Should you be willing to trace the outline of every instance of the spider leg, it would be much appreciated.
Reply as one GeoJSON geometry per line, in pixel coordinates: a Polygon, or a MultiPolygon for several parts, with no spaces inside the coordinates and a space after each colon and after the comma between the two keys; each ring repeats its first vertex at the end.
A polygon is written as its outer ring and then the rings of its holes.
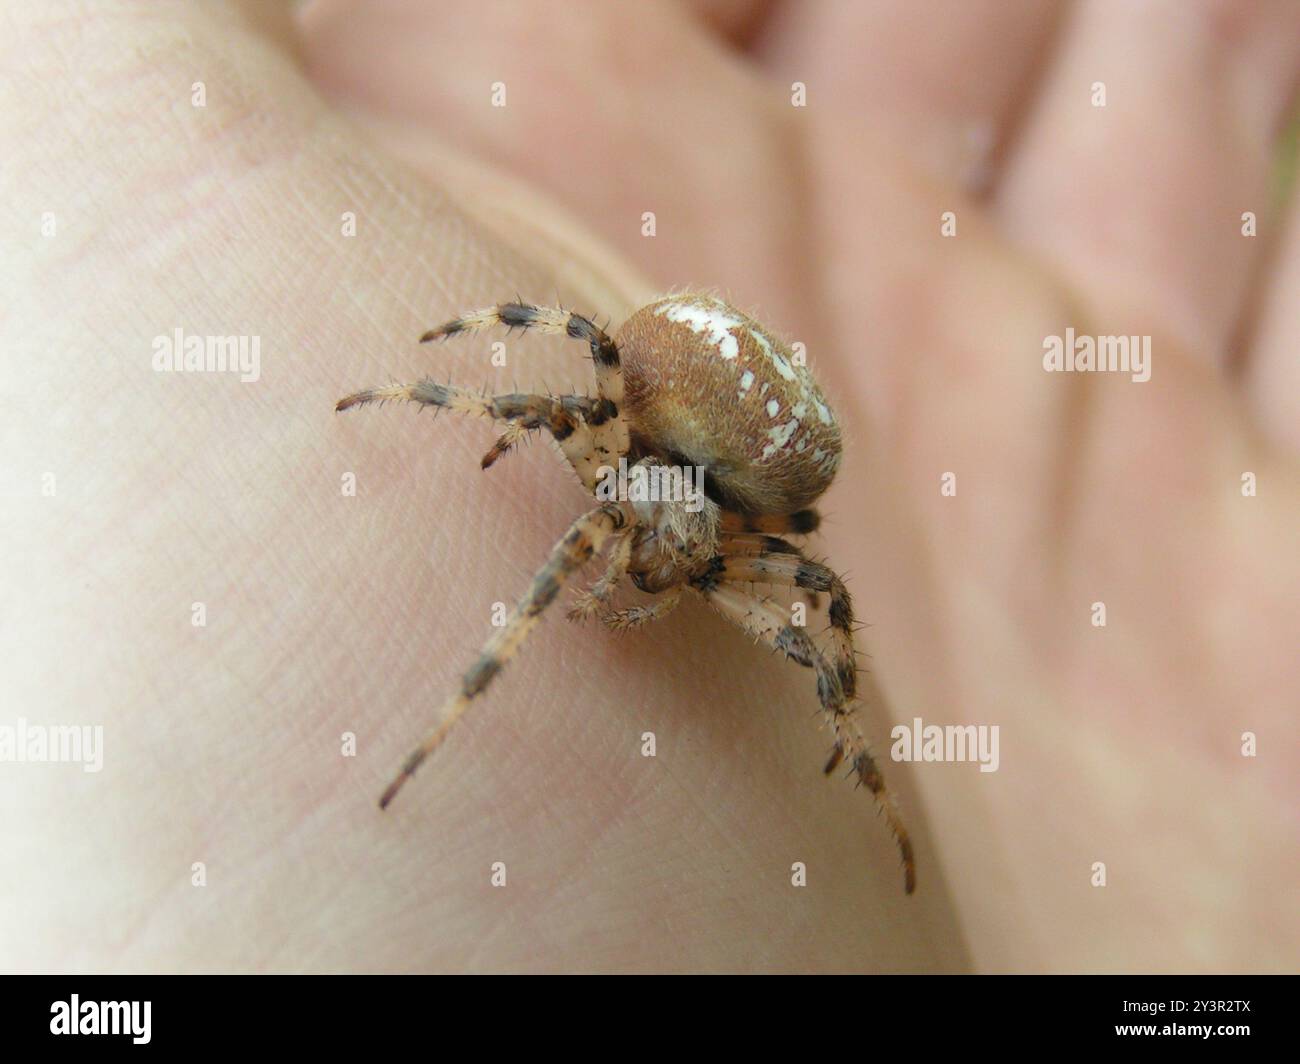
{"type": "Polygon", "coordinates": [[[530,430],[522,421],[511,422],[489,450],[481,459],[481,468],[487,470],[495,461],[509,452],[526,436],[530,430]]]}
{"type": "Polygon", "coordinates": [[[619,581],[626,573],[631,559],[632,547],[632,535],[620,534],[617,545],[614,549],[608,567],[601,577],[587,590],[576,595],[567,616],[569,620],[584,620],[598,611],[610,599],[619,581]]]}
{"type": "Polygon", "coordinates": [[[682,597],[682,586],[678,585],[668,589],[651,604],[643,606],[635,606],[609,612],[602,615],[601,620],[612,630],[628,630],[665,616],[677,607],[682,597]]]}
{"type": "Polygon", "coordinates": [[[380,808],[386,808],[404,783],[438,747],[454,725],[516,652],[549,604],[556,598],[565,582],[588,561],[612,533],[621,530],[629,518],[619,505],[605,504],[580,517],[554,547],[547,561],[535,576],[528,591],[520,600],[504,625],[496,631],[484,646],[475,664],[464,674],[460,690],[449,698],[440,711],[437,725],[406,759],[399,773],[388,786],[380,800],[380,808]]]}
{"type": "Polygon", "coordinates": [[[418,383],[370,389],[345,397],[336,403],[336,410],[341,411],[372,402],[401,400],[510,423],[506,432],[483,458],[482,465],[486,469],[527,430],[545,428],[550,432],[582,482],[590,490],[594,490],[601,461],[597,454],[595,440],[588,419],[595,404],[589,398],[581,396],[551,396],[522,394],[484,395],[470,389],[440,384],[426,378],[418,383]]]}
{"type": "Polygon", "coordinates": [[[760,583],[799,588],[814,592],[829,593],[829,617],[834,649],[835,666],[840,685],[847,699],[855,698],[857,691],[857,666],[852,634],[854,619],[851,597],[841,578],[829,567],[794,553],[768,553],[755,556],[728,556],[727,549],[729,545],[724,539],[722,560],[714,578],[729,582],[760,583]]]}
{"type": "Polygon", "coordinates": [[[426,332],[419,338],[422,343],[501,325],[563,335],[586,342],[592,352],[599,400],[594,406],[589,422],[596,430],[596,450],[606,462],[615,462],[629,451],[629,429],[621,413],[624,396],[623,375],[618,347],[609,335],[587,317],[558,308],[537,306],[516,301],[477,310],[426,332]]]}
{"type": "Polygon", "coordinates": [[[716,576],[710,574],[691,583],[715,609],[729,620],[799,664],[813,669],[816,675],[818,695],[835,735],[833,752],[824,770],[828,772],[847,757],[859,781],[872,792],[885,816],[901,853],[905,877],[905,891],[910,895],[915,889],[915,861],[910,838],[855,719],[855,707],[846,700],[837,673],[804,630],[791,626],[788,609],[778,603],[760,599],[730,584],[716,582],[716,576]]]}
{"type": "Polygon", "coordinates": [[[729,511],[724,512],[722,518],[722,531],[731,532],[805,535],[814,532],[820,526],[821,516],[815,509],[804,509],[791,514],[752,516],[729,511]]]}
{"type": "Polygon", "coordinates": [[[760,534],[732,533],[724,531],[721,546],[723,553],[729,555],[755,555],[788,554],[802,557],[801,549],[788,541],[774,535],[760,534]]]}
{"type": "MultiPolygon", "coordinates": [[[[754,555],[787,554],[803,557],[801,549],[793,544],[774,535],[723,532],[722,551],[730,555],[754,555]]],[[[813,609],[820,609],[821,596],[815,591],[805,589],[805,597],[813,609]]]]}

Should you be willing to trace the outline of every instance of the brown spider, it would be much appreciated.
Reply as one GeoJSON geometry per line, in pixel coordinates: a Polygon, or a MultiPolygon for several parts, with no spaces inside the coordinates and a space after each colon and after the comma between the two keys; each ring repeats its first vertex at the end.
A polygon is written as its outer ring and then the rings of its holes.
{"type": "Polygon", "coordinates": [[[512,302],[474,312],[423,334],[421,343],[498,325],[562,334],[589,343],[595,366],[597,397],[517,394],[489,396],[425,379],[416,384],[366,390],[338,401],[336,410],[397,398],[503,422],[507,429],[481,461],[485,469],[531,430],[547,429],[585,486],[602,503],[577,519],[557,545],[504,625],[494,633],[441,712],[438,725],[409,756],[379,801],[384,808],[512,656],[566,581],[605,546],[611,548],[608,569],[569,611],[572,619],[599,613],[610,627],[629,628],[666,615],[689,587],[723,616],[816,675],[818,696],[835,738],[826,773],[845,760],[877,799],[901,850],[907,894],[916,887],[912,845],[855,719],[857,679],[850,595],[839,576],[778,535],[810,533],[820,518],[810,505],[827,490],[841,459],[839,426],[814,379],[789,348],[750,317],[711,295],[683,294],[663,298],[633,313],[613,340],[589,319],[567,311],[512,302]],[[622,460],[644,474],[665,472],[664,467],[703,467],[704,495],[693,504],[678,498],[610,498],[609,471],[622,460]],[[829,594],[830,655],[792,622],[790,608],[742,588],[757,582],[829,594]],[[612,611],[607,604],[623,575],[643,591],[663,596],[650,605],[612,611]]]}

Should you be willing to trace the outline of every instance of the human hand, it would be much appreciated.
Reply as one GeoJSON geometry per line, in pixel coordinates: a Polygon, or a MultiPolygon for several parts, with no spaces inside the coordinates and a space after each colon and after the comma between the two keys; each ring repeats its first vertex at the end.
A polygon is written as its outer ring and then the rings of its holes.
{"type": "MultiPolygon", "coordinates": [[[[1207,90],[1248,143],[1226,154],[1196,126],[1205,101],[1163,96],[1139,54],[1123,64],[1115,9],[1067,23],[1029,118],[1017,118],[1053,25],[1040,6],[986,25],[974,4],[926,55],[933,19],[846,28],[843,7],[752,25],[742,5],[716,17],[749,48],[732,56],[690,14],[666,6],[568,19],[482,4],[415,8],[399,22],[385,5],[316,5],[299,43],[281,21],[253,36],[219,11],[138,15],[111,3],[91,27],[50,21],[10,46],[16,58],[82,90],[62,111],[78,146],[51,121],[55,99],[0,108],[18,155],[4,209],[14,223],[50,210],[70,221],[43,256],[7,258],[17,297],[6,324],[15,482],[58,470],[57,496],[18,495],[9,585],[17,702],[30,720],[102,715],[111,754],[101,775],[4,773],[5,798],[27,810],[13,856],[14,914],[37,896],[76,919],[6,927],[19,967],[1015,969],[1280,967],[1295,950],[1284,894],[1296,853],[1283,742],[1294,672],[1295,403],[1294,247],[1279,242],[1272,288],[1243,283],[1256,248],[1234,221],[1262,197],[1271,130],[1289,98],[1295,34],[1261,14],[1207,90]],[[890,720],[1000,725],[1002,766],[884,765],[917,840],[921,891],[904,899],[890,841],[862,795],[822,777],[810,681],[696,608],[626,640],[550,620],[401,801],[381,818],[372,799],[484,638],[493,601],[512,601],[582,501],[559,465],[528,451],[479,475],[485,429],[393,410],[341,421],[326,415],[335,397],[388,376],[586,386],[571,347],[515,339],[507,371],[492,369],[484,344],[430,351],[411,342],[427,325],[516,290],[620,318],[660,286],[715,285],[806,345],[850,441],[840,479],[825,501],[824,552],[855,590],[880,699],[874,729],[883,752],[890,720]],[[264,368],[258,384],[151,372],[149,341],[179,325],[192,334],[260,334],[264,368]],[[1043,373],[1042,340],[1072,325],[1078,332],[1153,334],[1151,381],[1043,373]],[[1096,187],[1052,166],[1089,149],[1108,160],[1096,187]],[[656,279],[650,283],[582,234],[588,224],[656,279]],[[1226,366],[1250,294],[1251,350],[1226,366]],[[333,105],[320,104],[287,57],[296,50],[333,105]],[[809,108],[789,107],[789,80],[809,82],[809,108]],[[1093,110],[1085,85],[1103,79],[1113,97],[1093,110]],[[139,116],[140,141],[124,141],[113,123],[139,116]],[[208,108],[189,108],[192,81],[207,82],[208,108]],[[953,189],[960,179],[981,181],[981,205],[953,189]],[[809,865],[809,889],[788,884],[794,860],[809,865]],[[507,83],[509,106],[489,108],[491,82],[507,83]],[[360,757],[338,757],[345,731],[359,735],[360,757]],[[640,758],[641,732],[658,734],[658,758],[640,758]],[[987,142],[1003,147],[984,167],[968,151],[987,142]],[[507,888],[486,886],[496,860],[510,869],[507,888]],[[190,627],[191,601],[207,603],[208,627],[190,627]],[[958,237],[940,236],[942,211],[957,211],[958,237]],[[1240,758],[1245,729],[1270,752],[1240,758]],[[203,891],[189,886],[192,861],[210,868],[203,891]],[[1240,496],[1243,471],[1258,474],[1259,497],[1240,496]],[[655,210],[659,234],[640,237],[643,211],[655,210]],[[342,472],[357,473],[357,498],[339,493],[342,472]],[[943,472],[957,472],[958,495],[940,496],[943,472]],[[1130,150],[1155,176],[1123,171],[1130,150]],[[1112,883],[1089,885],[1099,859],[1112,883]]],[[[1197,80],[1209,41],[1195,34],[1162,43],[1160,74],[1197,80]]]]}

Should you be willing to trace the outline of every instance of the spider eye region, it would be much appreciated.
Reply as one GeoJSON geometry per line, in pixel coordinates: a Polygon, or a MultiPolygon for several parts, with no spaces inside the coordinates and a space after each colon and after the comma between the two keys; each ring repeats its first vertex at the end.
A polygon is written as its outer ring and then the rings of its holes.
{"type": "Polygon", "coordinates": [[[810,505],[831,483],[841,460],[841,437],[836,419],[798,349],[790,347],[747,314],[712,296],[690,293],[665,297],[640,309],[628,319],[615,337],[624,371],[625,402],[639,446],[659,456],[679,455],[705,468],[711,490],[727,508],[750,514],[789,514],[810,505]]]}

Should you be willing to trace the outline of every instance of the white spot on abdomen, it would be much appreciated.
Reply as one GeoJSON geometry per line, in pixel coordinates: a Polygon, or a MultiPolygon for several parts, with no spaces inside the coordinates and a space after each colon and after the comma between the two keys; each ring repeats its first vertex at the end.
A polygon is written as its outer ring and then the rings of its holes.
{"type": "Polygon", "coordinates": [[[740,389],[737,397],[743,399],[751,387],[755,379],[753,372],[749,370],[745,370],[741,376],[740,385],[740,389]]]}
{"type": "Polygon", "coordinates": [[[731,330],[745,325],[742,320],[716,307],[703,307],[674,301],[659,308],[655,313],[671,321],[684,324],[697,334],[707,334],[709,342],[717,348],[721,357],[727,360],[735,360],[739,354],[738,343],[731,330]]]}
{"type": "Polygon", "coordinates": [[[780,376],[787,380],[792,381],[796,380],[796,374],[789,362],[774,349],[765,336],[753,329],[749,329],[750,333],[762,349],[767,358],[771,361],[780,376]]]}
{"type": "Polygon", "coordinates": [[[798,419],[794,419],[782,425],[769,429],[767,434],[771,442],[765,445],[761,456],[765,459],[769,458],[778,450],[786,446],[799,426],[798,419]]]}

